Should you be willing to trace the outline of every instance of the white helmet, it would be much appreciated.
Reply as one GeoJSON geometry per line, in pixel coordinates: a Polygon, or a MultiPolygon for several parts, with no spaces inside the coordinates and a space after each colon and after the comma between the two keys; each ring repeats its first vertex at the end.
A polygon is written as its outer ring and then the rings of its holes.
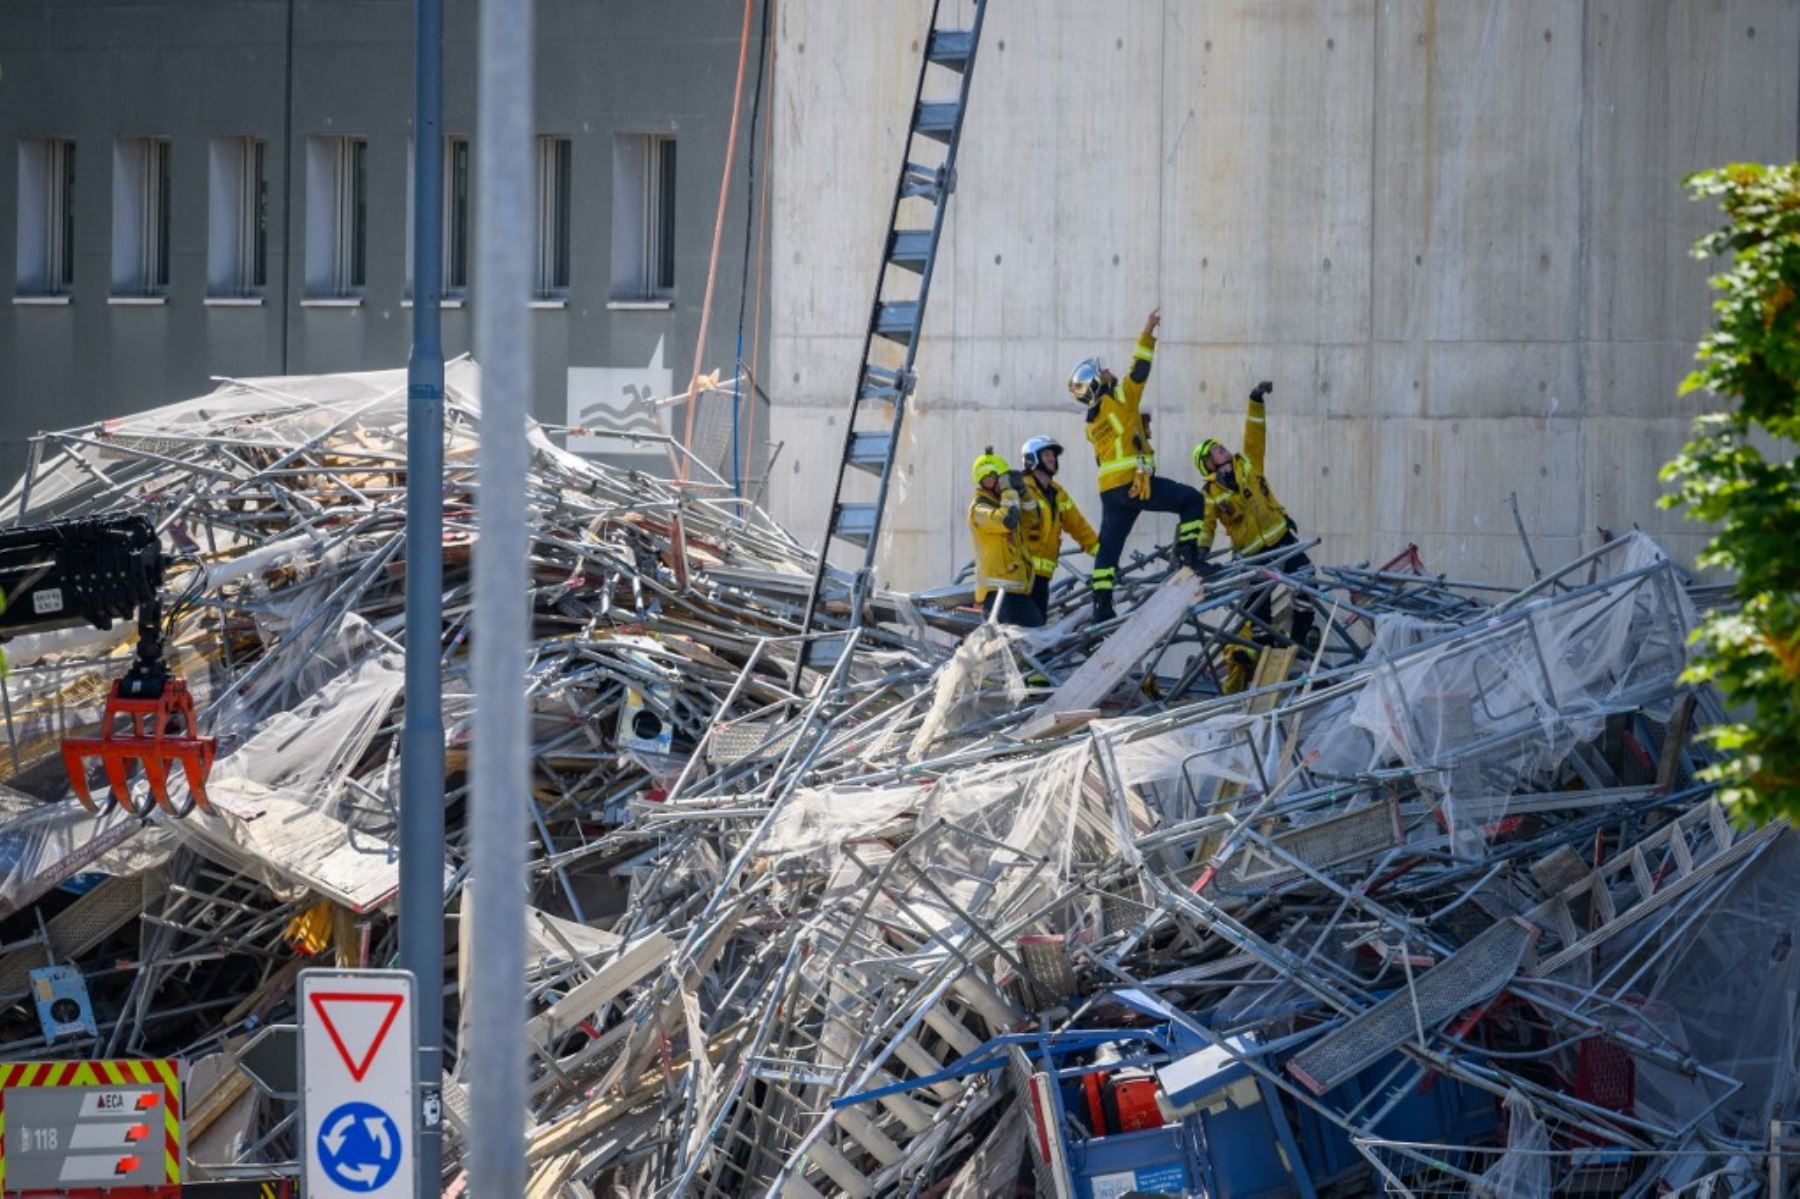
{"type": "Polygon", "coordinates": [[[1077,364],[1071,373],[1068,383],[1070,393],[1079,404],[1086,406],[1092,403],[1101,384],[1101,376],[1104,371],[1103,363],[1096,357],[1090,357],[1077,364]]]}
{"type": "Polygon", "coordinates": [[[1046,450],[1054,452],[1060,458],[1064,447],[1049,436],[1039,435],[1031,438],[1024,443],[1021,449],[1022,470],[1029,471],[1037,469],[1039,465],[1039,455],[1046,450]]]}

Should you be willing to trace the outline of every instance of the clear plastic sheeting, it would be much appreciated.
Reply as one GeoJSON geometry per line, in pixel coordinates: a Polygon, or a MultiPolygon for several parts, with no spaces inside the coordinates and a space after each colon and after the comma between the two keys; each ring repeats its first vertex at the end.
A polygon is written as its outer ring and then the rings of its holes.
{"type": "Polygon", "coordinates": [[[75,803],[49,803],[0,787],[0,913],[9,913],[37,899],[43,892],[80,873],[135,875],[164,864],[178,847],[174,835],[156,823],[145,825],[119,808],[97,817],[75,803]]]}
{"type": "Polygon", "coordinates": [[[1773,1119],[1800,1106],[1800,974],[1800,837],[1785,830],[1763,852],[1667,907],[1642,928],[1605,944],[1589,959],[1568,966],[1556,977],[1565,985],[1608,998],[1620,1028],[1675,1047],[1693,1060],[1734,1080],[1728,1085],[1660,1065],[1636,1070],[1634,1100],[1644,1112],[1680,1126],[1702,1119],[1701,1128],[1717,1136],[1760,1138],[1773,1119]]]}
{"type": "Polygon", "coordinates": [[[1507,1123],[1505,1151],[1497,1162],[1482,1173],[1469,1191],[1473,1199],[1549,1199],[1552,1194],[1552,1166],[1550,1137],[1529,1100],[1517,1091],[1508,1091],[1503,1105],[1507,1123]]]}
{"type": "Polygon", "coordinates": [[[366,911],[389,901],[398,886],[397,811],[379,812],[375,827],[356,828],[344,810],[350,773],[363,760],[381,725],[393,717],[404,685],[403,662],[394,654],[373,654],[348,667],[292,709],[270,715],[215,771],[208,791],[218,815],[197,812],[171,826],[212,853],[259,875],[274,895],[294,900],[310,888],[356,911],[366,911]]]}
{"type": "Polygon", "coordinates": [[[912,761],[922,760],[937,741],[990,718],[1017,710],[1025,696],[1025,684],[1012,650],[1028,631],[989,620],[979,626],[965,638],[934,676],[931,705],[913,738],[909,755],[912,761]]]}
{"type": "Polygon", "coordinates": [[[786,799],[757,848],[760,855],[778,864],[792,858],[800,858],[813,868],[832,869],[843,843],[873,836],[919,806],[924,793],[918,785],[889,788],[801,788],[786,799]]]}
{"type": "MultiPolygon", "coordinates": [[[[239,749],[216,767],[209,789],[214,797],[252,802],[272,792],[286,792],[296,797],[307,797],[322,811],[335,817],[348,775],[361,761],[384,721],[392,717],[404,686],[404,662],[396,652],[364,652],[363,656],[348,659],[316,689],[302,695],[294,707],[268,715],[240,744],[239,749]]],[[[327,670],[325,659],[314,659],[314,669],[327,670]]]]}
{"type": "Polygon", "coordinates": [[[1247,710],[1242,703],[1222,700],[1204,705],[1189,718],[1180,720],[1096,719],[1085,727],[1106,746],[1107,754],[1120,781],[1134,786],[1181,780],[1191,789],[1211,781],[1260,786],[1266,776],[1272,735],[1277,731],[1277,722],[1269,712],[1247,710]]]}
{"type": "Polygon", "coordinates": [[[1685,639],[1694,622],[1693,607],[1674,580],[1667,559],[1649,538],[1635,532],[1618,548],[1610,574],[1571,595],[1536,600],[1472,626],[1438,626],[1406,616],[1380,618],[1367,659],[1375,665],[1349,719],[1372,740],[1371,768],[1394,763],[1422,773],[1422,783],[1443,798],[1442,815],[1460,856],[1480,857],[1482,828],[1507,814],[1504,797],[1539,783],[1568,760],[1575,746],[1595,739],[1609,714],[1637,711],[1663,719],[1685,661],[1685,639]],[[1496,800],[1482,805],[1479,819],[1464,819],[1458,801],[1496,800]]]}
{"type": "Polygon", "coordinates": [[[1091,749],[1079,744],[1045,753],[1030,761],[944,778],[930,790],[920,808],[920,825],[948,830],[929,859],[928,872],[943,875],[942,887],[974,903],[974,895],[992,895],[988,901],[999,906],[1014,900],[1020,888],[1053,886],[1066,880],[1079,864],[1104,859],[1117,850],[1111,818],[1102,795],[1087,786],[1091,768],[1091,749]]]}

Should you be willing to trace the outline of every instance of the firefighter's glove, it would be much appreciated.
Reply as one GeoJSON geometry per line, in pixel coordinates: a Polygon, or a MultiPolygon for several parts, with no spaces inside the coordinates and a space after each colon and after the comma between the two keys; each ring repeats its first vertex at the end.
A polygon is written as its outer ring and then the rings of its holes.
{"type": "Polygon", "coordinates": [[[1152,475],[1147,471],[1139,469],[1134,474],[1130,487],[1129,494],[1134,500],[1143,501],[1149,501],[1151,494],[1151,485],[1152,475]]]}
{"type": "Polygon", "coordinates": [[[1010,531],[1016,530],[1020,523],[1021,517],[1020,508],[1016,505],[1009,505],[1004,509],[1003,520],[1005,527],[1010,531]]]}
{"type": "Polygon", "coordinates": [[[1272,394],[1273,386],[1272,381],[1265,380],[1257,384],[1250,394],[1250,400],[1266,403],[1268,396],[1272,394]]]}

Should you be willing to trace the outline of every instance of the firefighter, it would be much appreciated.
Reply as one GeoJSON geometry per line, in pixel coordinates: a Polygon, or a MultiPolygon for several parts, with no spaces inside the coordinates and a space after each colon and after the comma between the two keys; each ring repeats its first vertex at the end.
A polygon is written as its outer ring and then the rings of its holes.
{"type": "Polygon", "coordinates": [[[1063,447],[1052,438],[1040,435],[1025,441],[1020,454],[1024,470],[1023,527],[1027,554],[1031,561],[1034,576],[1032,598],[1038,610],[1040,623],[1047,619],[1050,582],[1056,569],[1063,535],[1067,534],[1085,553],[1094,554],[1098,546],[1098,536],[1068,494],[1054,483],[1063,447]]]}
{"type": "Polygon", "coordinates": [[[1104,622],[1114,616],[1113,594],[1118,560],[1137,517],[1143,511],[1176,513],[1178,520],[1176,553],[1179,562],[1197,569],[1201,562],[1199,540],[1206,502],[1196,489],[1155,475],[1155,459],[1150,440],[1148,415],[1139,410],[1150,371],[1160,313],[1153,309],[1135,348],[1128,377],[1119,381],[1097,358],[1086,358],[1073,369],[1068,384],[1072,395],[1086,410],[1087,436],[1095,451],[1102,505],[1102,519],[1092,578],[1095,622],[1104,622]]]}
{"type": "MultiPolygon", "coordinates": [[[[1266,441],[1265,411],[1267,399],[1272,393],[1272,382],[1262,381],[1250,392],[1244,430],[1244,453],[1236,454],[1215,438],[1204,439],[1194,450],[1193,461],[1201,476],[1206,508],[1200,539],[1201,549],[1209,551],[1217,525],[1223,524],[1235,553],[1242,558],[1297,545],[1297,526],[1276,497],[1264,472],[1266,441]]],[[[1293,605],[1292,639],[1297,643],[1307,644],[1315,621],[1312,606],[1298,594],[1293,605]]],[[[1297,550],[1272,561],[1275,568],[1289,574],[1312,571],[1314,565],[1305,553],[1297,550]]],[[[1267,589],[1249,612],[1266,626],[1271,620],[1272,594],[1267,589]]]]}
{"type": "Polygon", "coordinates": [[[1031,566],[1024,547],[1020,493],[1024,481],[989,447],[974,461],[971,474],[976,489],[967,517],[973,538],[976,600],[1001,623],[1034,627],[1042,622],[1031,600],[1031,566]]]}

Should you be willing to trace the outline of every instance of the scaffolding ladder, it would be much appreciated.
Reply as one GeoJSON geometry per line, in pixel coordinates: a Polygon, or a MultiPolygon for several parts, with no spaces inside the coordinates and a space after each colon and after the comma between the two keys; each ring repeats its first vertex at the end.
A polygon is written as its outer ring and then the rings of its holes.
{"type": "MultiPolygon", "coordinates": [[[[942,27],[939,23],[945,0],[934,0],[917,82],[905,150],[895,189],[853,398],[833,488],[827,526],[805,608],[801,633],[813,632],[828,589],[842,588],[828,557],[834,540],[862,547],[861,565],[848,585],[849,628],[860,626],[873,581],[873,566],[884,508],[895,464],[907,400],[915,386],[914,366],[937,252],[949,199],[955,187],[955,167],[977,46],[988,0],[969,0],[974,14],[967,28],[942,27]],[[853,472],[864,472],[876,481],[873,501],[846,500],[846,482],[853,472]],[[955,98],[928,98],[926,91],[942,89],[954,77],[955,98]]],[[[843,650],[843,637],[814,638],[797,667],[830,665],[843,650]]]]}

